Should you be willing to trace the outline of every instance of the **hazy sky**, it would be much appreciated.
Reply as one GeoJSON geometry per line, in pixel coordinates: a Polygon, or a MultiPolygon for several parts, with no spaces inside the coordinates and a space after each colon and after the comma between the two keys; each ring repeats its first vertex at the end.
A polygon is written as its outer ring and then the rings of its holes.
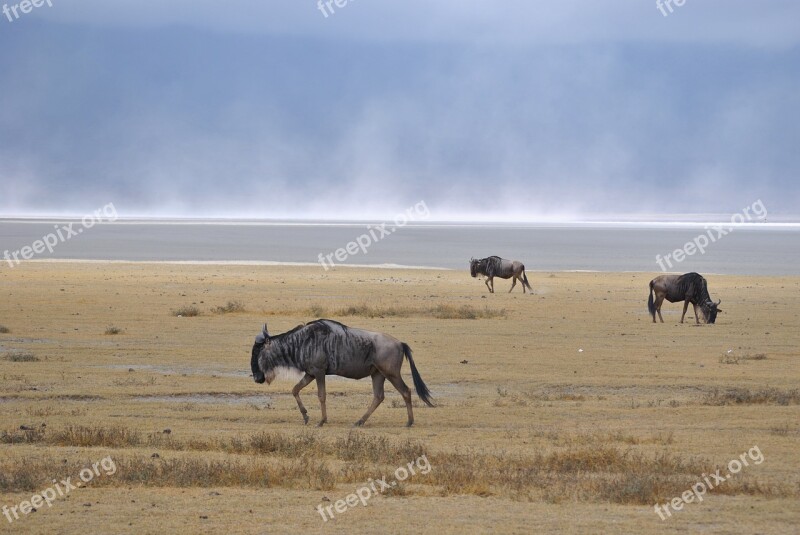
{"type": "Polygon", "coordinates": [[[314,0],[53,0],[27,14],[0,16],[0,216],[28,213],[84,213],[113,202],[121,215],[337,218],[389,216],[424,199],[433,218],[538,219],[604,214],[698,212],[733,213],[761,198],[772,215],[800,213],[800,1],[691,0],[660,12],[654,0],[555,1],[513,0],[351,0],[325,17],[314,0]]]}

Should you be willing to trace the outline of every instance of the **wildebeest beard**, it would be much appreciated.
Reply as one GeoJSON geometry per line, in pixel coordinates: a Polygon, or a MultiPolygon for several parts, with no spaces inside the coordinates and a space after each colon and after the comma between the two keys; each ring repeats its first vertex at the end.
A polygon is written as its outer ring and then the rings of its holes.
{"type": "Polygon", "coordinates": [[[251,368],[255,382],[261,384],[265,382],[265,377],[263,373],[260,369],[258,363],[258,358],[266,343],[267,342],[256,342],[252,348],[251,363],[251,368]]]}

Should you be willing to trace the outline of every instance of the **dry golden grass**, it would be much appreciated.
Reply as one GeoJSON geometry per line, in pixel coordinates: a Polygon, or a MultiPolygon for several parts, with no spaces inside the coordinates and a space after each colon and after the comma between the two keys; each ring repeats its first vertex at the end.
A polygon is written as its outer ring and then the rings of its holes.
{"type": "MultiPolygon", "coordinates": [[[[404,482],[430,488],[403,489],[403,495],[419,492],[444,496],[470,494],[482,496],[496,495],[515,500],[578,501],[605,501],[613,503],[647,505],[666,500],[681,493],[695,483],[700,473],[712,473],[718,467],[703,459],[686,459],[668,452],[645,454],[629,448],[591,445],[609,442],[641,443],[630,437],[593,435],[585,444],[545,454],[509,455],[502,452],[457,451],[426,454],[431,449],[423,443],[407,440],[397,441],[360,432],[351,432],[345,437],[327,440],[306,432],[293,435],[263,432],[243,437],[179,440],[166,433],[152,433],[145,437],[137,431],[121,427],[96,427],[72,426],[49,433],[44,428],[5,432],[0,435],[0,443],[42,445],[121,450],[142,447],[155,448],[162,452],[147,459],[124,450],[115,454],[120,473],[97,484],[105,486],[126,486],[133,483],[150,487],[172,486],[179,487],[254,486],[328,490],[342,484],[363,482],[372,476],[376,467],[387,471],[423,456],[437,469],[427,477],[412,477],[404,482]],[[255,458],[215,462],[192,456],[166,459],[168,451],[193,452],[222,452],[237,456],[248,455],[255,458]]],[[[0,467],[0,491],[32,491],[53,472],[52,463],[22,459],[0,467]]],[[[800,492],[785,485],[769,485],[745,475],[722,488],[724,494],[744,494],[788,498],[797,497],[800,492]]],[[[72,472],[77,473],[81,467],[73,465],[72,472]]]]}
{"type": "Polygon", "coordinates": [[[493,310],[485,306],[481,308],[465,305],[457,306],[449,304],[438,304],[433,306],[419,307],[376,306],[364,303],[356,305],[352,305],[338,309],[330,310],[318,305],[310,306],[308,310],[310,315],[320,317],[332,316],[345,317],[353,316],[369,318],[380,318],[395,317],[399,318],[420,317],[429,317],[439,319],[480,319],[506,317],[506,309],[493,310]]]}
{"type": "MultiPolygon", "coordinates": [[[[0,334],[0,504],[12,506],[50,485],[53,478],[75,477],[82,467],[111,455],[118,469],[115,475],[97,478],[77,495],[10,524],[0,521],[0,532],[76,531],[94,533],[208,532],[374,532],[389,522],[392,531],[425,533],[476,532],[614,532],[791,532],[799,522],[800,460],[797,456],[800,304],[785,297],[800,290],[800,278],[708,276],[712,296],[729,303],[716,326],[679,325],[680,304],[664,306],[665,324],[653,325],[645,310],[649,274],[528,273],[536,294],[487,294],[483,283],[462,272],[187,265],[27,263],[0,276],[0,319],[10,332],[0,334]],[[389,333],[413,347],[416,362],[438,405],[433,410],[414,400],[416,426],[405,429],[405,408],[398,394],[387,384],[387,399],[361,431],[350,428],[371,401],[370,381],[328,380],[328,426],[305,428],[290,391],[295,380],[280,379],[267,388],[249,379],[249,349],[265,318],[274,334],[321,316],[389,333]],[[337,500],[425,454],[432,467],[332,522],[324,523],[314,508],[337,500]],[[661,521],[652,507],[675,497],[757,444],[764,457],[667,521],[661,521]],[[191,305],[199,315],[190,320],[172,314],[191,305]],[[125,326],[121,336],[105,336],[108,325],[125,326]],[[32,354],[39,361],[13,361],[13,353],[32,354]]],[[[313,385],[302,393],[313,422],[320,414],[313,385]]]]}
{"type": "Polygon", "coordinates": [[[245,308],[244,304],[239,301],[232,300],[223,305],[214,307],[210,310],[216,314],[223,314],[240,312],[244,312],[245,308]]]}

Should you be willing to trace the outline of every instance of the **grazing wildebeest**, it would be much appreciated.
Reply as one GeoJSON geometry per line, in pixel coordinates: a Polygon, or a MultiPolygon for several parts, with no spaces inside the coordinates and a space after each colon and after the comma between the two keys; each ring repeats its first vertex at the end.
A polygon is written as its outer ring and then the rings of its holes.
{"type": "Polygon", "coordinates": [[[351,328],[333,320],[319,319],[282,334],[269,336],[266,323],[261,333],[256,337],[251,356],[251,367],[255,382],[270,384],[276,376],[276,369],[285,368],[303,371],[304,375],[292,390],[305,423],[309,420],[307,412],[300,398],[300,391],[312,381],[316,380],[322,416],[319,426],[327,423],[325,375],[336,375],[358,380],[371,375],[374,398],[367,411],[355,425],[362,426],[384,399],[384,382],[387,378],[401,394],[406,404],[409,427],[414,423],[410,390],[401,377],[401,368],[404,356],[408,359],[416,392],[423,402],[432,407],[430,393],[418,372],[409,346],[386,334],[351,328]]]}
{"type": "Polygon", "coordinates": [[[683,313],[681,319],[682,324],[690,302],[694,306],[696,324],[699,324],[698,305],[702,311],[706,322],[714,325],[717,313],[723,311],[717,307],[721,302],[714,303],[709,296],[706,279],[697,273],[692,272],[682,275],[662,275],[655,278],[650,282],[650,292],[648,302],[648,309],[653,318],[653,323],[657,322],[655,318],[657,312],[661,322],[664,322],[661,312],[661,307],[664,299],[672,303],[680,301],[684,301],[683,313]]]}
{"type": "Polygon", "coordinates": [[[504,279],[513,278],[510,293],[515,286],[518,278],[522,285],[523,293],[526,293],[526,287],[533,292],[526,275],[524,266],[521,262],[503,259],[497,256],[491,256],[486,258],[477,260],[473,258],[470,261],[470,271],[473,278],[480,274],[487,277],[485,283],[490,292],[494,293],[493,277],[499,277],[504,279]]]}

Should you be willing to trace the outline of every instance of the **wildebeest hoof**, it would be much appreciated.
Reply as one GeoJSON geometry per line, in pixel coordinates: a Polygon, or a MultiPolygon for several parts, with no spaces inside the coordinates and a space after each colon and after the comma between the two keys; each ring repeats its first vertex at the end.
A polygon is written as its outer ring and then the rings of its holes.
{"type": "Polygon", "coordinates": [[[355,422],[354,427],[362,427],[364,425],[364,421],[362,420],[357,420],[359,421],[355,422]]]}
{"type": "Polygon", "coordinates": [[[303,414],[304,424],[308,424],[309,420],[309,418],[307,414],[303,414]]]}
{"type": "Polygon", "coordinates": [[[412,427],[414,422],[412,421],[411,421],[406,424],[406,427],[412,427]]]}
{"type": "Polygon", "coordinates": [[[327,422],[324,420],[322,421],[320,421],[317,425],[317,427],[323,427],[323,425],[327,422]]]}

